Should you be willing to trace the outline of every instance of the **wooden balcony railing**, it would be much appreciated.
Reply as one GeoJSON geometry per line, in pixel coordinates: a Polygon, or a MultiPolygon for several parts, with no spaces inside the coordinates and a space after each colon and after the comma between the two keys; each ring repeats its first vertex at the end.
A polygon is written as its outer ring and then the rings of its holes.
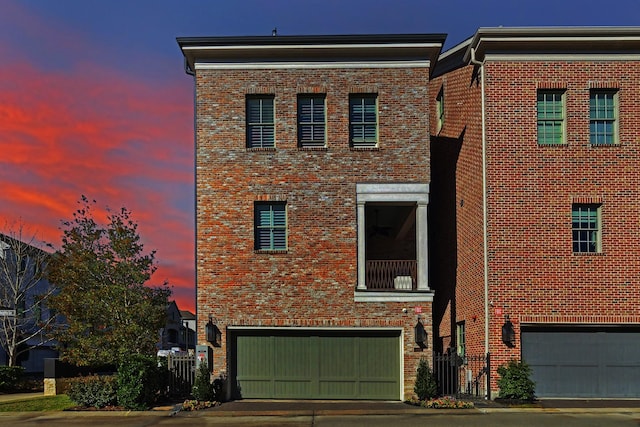
{"type": "Polygon", "coordinates": [[[366,263],[366,288],[377,290],[417,290],[417,260],[368,260],[366,263]]]}

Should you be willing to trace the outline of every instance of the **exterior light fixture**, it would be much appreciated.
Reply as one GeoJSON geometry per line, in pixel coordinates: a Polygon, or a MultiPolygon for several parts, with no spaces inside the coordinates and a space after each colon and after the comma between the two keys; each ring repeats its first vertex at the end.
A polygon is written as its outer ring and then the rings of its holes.
{"type": "Polygon", "coordinates": [[[503,343],[509,347],[514,347],[516,340],[514,327],[512,323],[509,319],[508,314],[505,319],[505,322],[502,327],[502,339],[503,343]]]}
{"type": "Polygon", "coordinates": [[[218,327],[213,321],[210,316],[205,328],[206,332],[206,340],[210,343],[215,347],[221,347],[222,339],[222,333],[218,327]]]}
{"type": "Polygon", "coordinates": [[[414,329],[415,343],[421,348],[426,348],[427,346],[427,333],[421,321],[419,316],[418,319],[417,324],[416,324],[414,329]]]}

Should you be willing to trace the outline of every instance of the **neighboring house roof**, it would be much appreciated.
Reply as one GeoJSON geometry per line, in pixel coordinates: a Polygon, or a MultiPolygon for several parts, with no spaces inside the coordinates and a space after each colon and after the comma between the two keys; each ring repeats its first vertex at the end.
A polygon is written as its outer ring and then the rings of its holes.
{"type": "Polygon", "coordinates": [[[195,320],[196,318],[195,314],[187,310],[180,310],[180,314],[183,320],[195,320]]]}
{"type": "Polygon", "coordinates": [[[438,60],[434,74],[440,75],[448,71],[470,64],[473,60],[482,61],[493,53],[517,55],[547,54],[576,55],[585,53],[594,54],[632,54],[640,58],[640,27],[611,27],[601,26],[599,27],[480,27],[473,36],[441,54],[438,60]]]}

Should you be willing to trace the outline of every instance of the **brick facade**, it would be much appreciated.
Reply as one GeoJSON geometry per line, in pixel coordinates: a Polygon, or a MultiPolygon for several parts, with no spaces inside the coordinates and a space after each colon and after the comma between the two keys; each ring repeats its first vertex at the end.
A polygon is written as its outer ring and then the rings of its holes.
{"type": "MultiPolygon", "coordinates": [[[[533,47],[518,46],[524,54],[510,46],[496,44],[483,60],[485,114],[489,345],[492,361],[493,388],[497,388],[495,368],[509,360],[522,358],[521,327],[560,325],[637,326],[640,322],[640,248],[637,244],[640,215],[638,178],[640,114],[639,62],[623,54],[601,55],[596,41],[590,48],[587,40],[572,47],[581,55],[562,55],[550,42],[533,47]],[[592,88],[616,89],[618,96],[619,144],[596,146],[589,143],[589,95],[592,88]],[[560,145],[540,145],[537,141],[537,90],[554,88],[564,90],[566,114],[565,144],[560,145]],[[597,203],[601,205],[601,252],[593,254],[576,254],[572,246],[572,203],[597,203]],[[508,315],[516,330],[515,346],[510,348],[501,341],[501,328],[508,315]]],[[[456,197],[446,205],[455,215],[455,223],[435,218],[456,231],[455,263],[445,275],[448,290],[454,287],[454,292],[436,290],[434,325],[445,343],[455,340],[455,324],[464,320],[466,328],[466,350],[471,354],[485,353],[485,340],[482,155],[482,72],[478,65],[472,63],[467,50],[467,60],[431,80],[432,107],[436,103],[433,94],[444,87],[446,116],[442,130],[436,135],[434,109],[431,110],[431,122],[433,161],[447,164],[456,171],[447,175],[433,170],[433,191],[436,195],[436,182],[447,184],[456,197]]],[[[482,44],[481,33],[472,42],[472,47],[482,44]]],[[[447,202],[433,199],[433,209],[447,202]]]]}
{"type": "Polygon", "coordinates": [[[416,351],[414,342],[415,306],[421,306],[423,322],[431,338],[431,303],[383,302],[354,302],[354,294],[358,281],[356,183],[428,183],[430,178],[428,115],[428,67],[347,67],[334,66],[321,69],[289,67],[270,69],[198,69],[195,74],[196,100],[196,204],[198,343],[205,343],[204,326],[211,316],[223,332],[222,347],[214,350],[214,374],[225,373],[229,370],[228,327],[393,328],[402,331],[403,347],[404,393],[411,394],[418,360],[431,352],[416,351]],[[254,203],[258,201],[286,201],[288,242],[287,251],[254,251],[254,203]],[[375,93],[378,101],[379,145],[371,149],[352,149],[349,144],[349,95],[353,93],[375,93]],[[297,142],[297,96],[308,92],[326,95],[327,148],[301,149],[297,142]],[[274,95],[276,141],[274,149],[246,149],[245,100],[248,94],[274,95]]]}

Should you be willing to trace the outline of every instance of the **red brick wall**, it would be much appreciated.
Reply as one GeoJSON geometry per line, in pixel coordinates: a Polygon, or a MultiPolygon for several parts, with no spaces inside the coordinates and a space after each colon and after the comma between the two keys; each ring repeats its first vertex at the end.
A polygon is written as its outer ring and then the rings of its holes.
{"type": "MultiPolygon", "coordinates": [[[[228,326],[399,327],[404,329],[405,346],[405,389],[411,390],[420,353],[413,352],[413,327],[416,321],[412,308],[407,303],[354,303],[354,292],[357,283],[356,182],[430,182],[427,102],[427,69],[234,70],[198,70],[196,79],[197,137],[196,157],[197,179],[197,294],[199,342],[204,342],[204,325],[210,316],[215,317],[222,331],[228,326]],[[284,253],[254,253],[253,205],[258,200],[281,200],[287,202],[288,228],[288,251],[284,253]],[[276,129],[276,150],[253,151],[245,149],[245,97],[249,92],[275,95],[276,129]],[[296,102],[298,93],[326,93],[328,149],[324,150],[301,150],[297,148],[296,102]],[[374,92],[378,94],[379,128],[379,149],[362,151],[349,149],[349,93],[374,92]],[[410,308],[409,314],[404,314],[401,308],[410,308]]],[[[225,336],[222,349],[215,349],[215,373],[228,369],[225,336]]],[[[430,304],[422,304],[428,320],[427,331],[431,337],[430,304]]]]}
{"type": "MultiPolygon", "coordinates": [[[[489,235],[490,277],[490,293],[494,308],[502,308],[511,318],[518,331],[521,323],[640,323],[640,268],[639,223],[640,193],[638,164],[640,160],[640,61],[543,61],[537,62],[491,62],[486,65],[487,78],[488,164],[490,231],[489,235]],[[567,144],[559,147],[538,146],[536,142],[536,92],[539,87],[565,87],[567,144]],[[590,146],[589,141],[589,87],[619,88],[619,146],[590,146]],[[595,255],[574,255],[572,251],[571,203],[586,199],[602,201],[602,253],[595,255]]],[[[504,316],[491,316],[491,342],[495,365],[520,356],[520,336],[518,332],[516,348],[510,350],[500,342],[499,328],[504,316]]]]}
{"type": "MultiPolygon", "coordinates": [[[[640,62],[592,61],[487,62],[485,66],[487,145],[490,347],[495,388],[495,368],[511,359],[521,357],[520,328],[522,324],[640,324],[640,248],[638,244],[640,216],[639,156],[640,132],[640,62]],[[589,144],[589,87],[619,88],[619,145],[594,147],[589,144]],[[567,143],[562,146],[538,146],[536,126],[536,89],[558,87],[566,89],[567,143]],[[571,204],[583,200],[602,202],[602,254],[574,255],[572,251],[571,204]],[[510,349],[501,342],[501,328],[507,314],[516,328],[516,346],[510,349]]],[[[474,353],[484,353],[483,269],[482,260],[482,203],[480,87],[473,82],[473,67],[468,66],[435,79],[430,83],[432,95],[445,84],[446,125],[432,144],[452,143],[448,138],[457,138],[462,147],[455,153],[457,261],[454,321],[466,320],[467,350],[474,353]]],[[[441,303],[436,292],[435,312],[441,303]]],[[[432,133],[435,118],[432,108],[432,133]]]]}

